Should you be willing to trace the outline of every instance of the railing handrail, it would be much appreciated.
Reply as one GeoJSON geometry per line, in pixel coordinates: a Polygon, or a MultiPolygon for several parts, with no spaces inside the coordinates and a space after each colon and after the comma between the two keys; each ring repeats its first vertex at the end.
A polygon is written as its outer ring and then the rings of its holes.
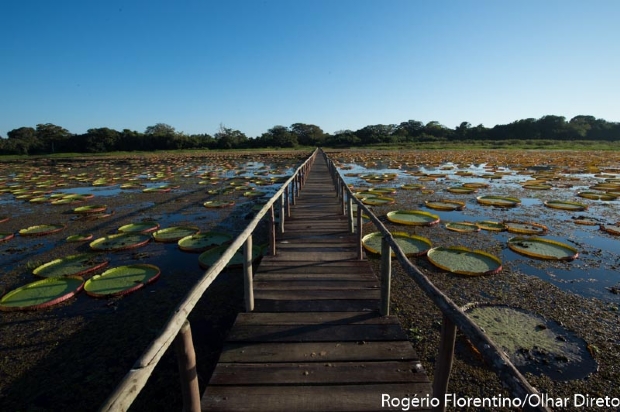
{"type": "MultiPolygon", "coordinates": [[[[127,410],[145,385],[158,362],[177,336],[187,318],[201,297],[213,281],[223,270],[235,254],[245,243],[252,234],[262,219],[273,206],[278,199],[288,190],[288,186],[298,177],[300,173],[305,172],[307,166],[312,164],[320,149],[316,149],[295,171],[292,175],[260,210],[256,214],[254,218],[230,245],[217,261],[206,271],[202,277],[187,294],[184,300],[179,304],[158,336],[152,340],[148,347],[133,365],[98,411],[110,411],[127,410]]],[[[282,221],[284,216],[279,216],[282,221]]]]}
{"type": "MultiPolygon", "coordinates": [[[[322,155],[326,158],[329,168],[334,172],[333,177],[338,180],[337,185],[338,190],[338,183],[342,185],[347,195],[357,206],[357,214],[365,212],[372,222],[382,234],[385,240],[394,252],[399,263],[405,271],[440,310],[445,318],[454,324],[470,341],[493,370],[500,378],[502,382],[510,391],[512,395],[524,400],[532,395],[539,396],[540,394],[515,367],[504,353],[454,302],[432,283],[426,275],[414,264],[407,257],[393,237],[391,233],[366,205],[355,196],[338,171],[333,161],[321,150],[322,155]]],[[[524,404],[525,410],[551,411],[543,406],[529,408],[524,404]]]]}

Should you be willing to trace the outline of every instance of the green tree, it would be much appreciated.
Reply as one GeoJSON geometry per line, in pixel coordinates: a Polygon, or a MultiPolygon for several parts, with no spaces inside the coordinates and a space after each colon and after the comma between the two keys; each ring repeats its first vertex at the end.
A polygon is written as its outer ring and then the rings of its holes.
{"type": "Polygon", "coordinates": [[[56,125],[49,123],[44,124],[38,124],[36,127],[36,136],[40,142],[42,151],[48,153],[63,152],[68,150],[67,143],[71,134],[68,130],[56,125]]]}
{"type": "Polygon", "coordinates": [[[290,132],[294,134],[297,138],[297,142],[301,145],[308,146],[320,146],[324,142],[325,138],[325,134],[323,130],[318,126],[310,124],[299,123],[295,123],[290,126],[290,132]]]}
{"type": "Polygon", "coordinates": [[[215,147],[219,149],[232,149],[237,148],[246,147],[248,140],[247,136],[243,133],[238,130],[228,128],[221,124],[218,131],[214,135],[215,143],[215,147]]]}
{"type": "Polygon", "coordinates": [[[273,127],[263,134],[260,138],[261,143],[266,146],[279,147],[294,147],[298,145],[297,135],[293,133],[285,126],[278,125],[273,127]]]}

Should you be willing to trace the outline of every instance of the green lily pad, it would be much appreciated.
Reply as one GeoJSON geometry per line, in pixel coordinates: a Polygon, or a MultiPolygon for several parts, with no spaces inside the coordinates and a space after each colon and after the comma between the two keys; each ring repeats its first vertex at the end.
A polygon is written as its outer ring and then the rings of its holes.
{"type": "Polygon", "coordinates": [[[470,222],[450,222],[445,225],[446,229],[454,231],[463,233],[480,231],[480,227],[474,223],[470,222]]]}
{"type": "Polygon", "coordinates": [[[208,208],[220,208],[233,206],[236,203],[233,201],[219,201],[215,200],[213,201],[207,201],[203,203],[203,207],[204,206],[208,208]]]}
{"type": "Polygon", "coordinates": [[[398,211],[392,211],[387,214],[387,219],[392,222],[400,224],[409,225],[428,226],[436,224],[440,222],[439,216],[431,213],[417,210],[400,210],[398,211]]]}
{"type": "Polygon", "coordinates": [[[82,253],[84,254],[73,255],[62,258],[59,258],[39,266],[32,271],[35,276],[46,278],[72,276],[79,276],[87,274],[102,268],[108,265],[109,261],[101,258],[93,254],[87,253],[82,253]]]}
{"type": "Polygon", "coordinates": [[[45,308],[57,304],[70,298],[76,294],[82,289],[84,282],[82,278],[73,276],[39,280],[13,290],[9,292],[0,299],[0,310],[4,311],[35,310],[45,308]]]}
{"type": "Polygon", "coordinates": [[[200,228],[193,226],[177,226],[173,227],[165,228],[153,232],[153,237],[156,241],[161,242],[168,243],[177,242],[181,239],[188,236],[196,235],[200,233],[200,228]]]}
{"type": "Polygon", "coordinates": [[[436,247],[428,251],[427,256],[430,262],[441,269],[458,274],[474,276],[476,275],[495,274],[502,270],[502,265],[501,260],[494,256],[486,252],[479,250],[473,250],[463,247],[436,247]]]}
{"type": "Polygon", "coordinates": [[[521,200],[517,198],[502,196],[490,195],[485,196],[480,196],[476,198],[479,204],[488,205],[502,207],[514,207],[520,204],[521,200]]]}
{"type": "Polygon", "coordinates": [[[56,233],[62,230],[66,227],[64,224],[49,224],[47,225],[41,225],[31,226],[27,228],[19,230],[19,234],[22,236],[39,236],[51,234],[56,233]]]}
{"type": "Polygon", "coordinates": [[[576,259],[578,256],[578,250],[567,244],[553,240],[536,237],[515,237],[508,240],[508,247],[512,250],[520,254],[533,257],[550,260],[561,260],[570,261],[576,259]]]}
{"type": "Polygon", "coordinates": [[[581,211],[586,210],[588,206],[580,203],[574,202],[555,200],[544,201],[544,205],[547,207],[557,209],[573,211],[581,211]]]}
{"type": "Polygon", "coordinates": [[[181,250],[192,252],[203,252],[215,246],[219,246],[232,240],[232,236],[226,233],[212,232],[206,232],[198,234],[184,237],[178,241],[178,245],[181,250]]]}
{"type": "Polygon", "coordinates": [[[150,237],[144,234],[124,233],[109,235],[97,239],[90,243],[90,248],[94,250],[105,251],[117,251],[135,248],[146,244],[150,241],[150,237]]]}
{"type": "Polygon", "coordinates": [[[100,275],[96,275],[89,279],[84,286],[84,290],[89,296],[98,297],[108,297],[125,295],[138,290],[146,285],[155,281],[160,277],[160,269],[156,266],[148,264],[136,264],[132,265],[121,266],[109,269],[100,275]]]}
{"type": "Polygon", "coordinates": [[[503,221],[504,224],[508,232],[521,234],[532,235],[541,235],[545,234],[549,229],[544,225],[532,222],[507,221],[503,221]]]}
{"type": "Polygon", "coordinates": [[[118,228],[118,231],[124,233],[147,233],[155,231],[161,226],[157,223],[152,221],[147,222],[133,223],[122,226],[118,228]]]}
{"type": "Polygon", "coordinates": [[[425,201],[425,205],[431,209],[448,211],[455,210],[461,210],[465,207],[465,203],[460,201],[450,200],[428,200],[430,201],[425,201]]]}
{"type": "Polygon", "coordinates": [[[107,209],[107,205],[87,205],[89,206],[84,206],[78,207],[73,210],[74,213],[78,214],[82,214],[99,213],[103,212],[107,209]]]}
{"type": "Polygon", "coordinates": [[[14,237],[14,233],[0,233],[0,242],[8,241],[14,237]]]}
{"type": "MultiPolygon", "coordinates": [[[[419,256],[423,255],[430,249],[432,245],[430,240],[424,237],[410,234],[403,232],[393,232],[392,235],[394,239],[399,246],[408,257],[419,256]]],[[[373,232],[363,237],[362,242],[363,246],[368,252],[381,255],[381,240],[383,236],[380,232],[373,232]]],[[[395,257],[394,251],[392,251],[390,256],[395,257]]]]}
{"type": "Polygon", "coordinates": [[[493,231],[502,231],[506,230],[506,226],[505,224],[501,222],[489,221],[480,221],[475,223],[480,228],[484,230],[493,231]]]}
{"type": "Polygon", "coordinates": [[[91,240],[94,236],[91,234],[75,234],[67,237],[66,240],[68,242],[78,242],[91,240]]]}

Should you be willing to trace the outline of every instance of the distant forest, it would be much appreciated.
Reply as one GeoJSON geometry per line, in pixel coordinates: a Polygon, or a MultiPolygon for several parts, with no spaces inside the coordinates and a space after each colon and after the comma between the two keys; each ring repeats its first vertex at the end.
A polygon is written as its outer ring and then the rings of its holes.
{"type": "Polygon", "coordinates": [[[419,121],[411,120],[398,124],[370,125],[355,131],[343,129],[332,134],[326,133],[317,125],[296,123],[288,127],[277,125],[256,138],[248,137],[241,131],[221,126],[214,135],[177,132],[173,126],[162,123],[147,127],[144,133],[127,129],[120,131],[108,128],[93,128],[82,134],[74,134],[63,127],[48,123],[29,127],[22,127],[9,131],[6,138],[0,138],[0,155],[33,155],[55,153],[98,153],[116,151],[146,151],[188,149],[205,149],[209,150],[265,148],[291,148],[300,146],[347,147],[364,147],[382,144],[406,145],[422,142],[465,142],[519,140],[524,141],[620,141],[620,123],[608,121],[585,115],[576,116],[568,121],[562,116],[549,115],[536,119],[530,118],[488,128],[481,125],[473,126],[467,121],[452,129],[434,121],[425,124],[419,121]]]}

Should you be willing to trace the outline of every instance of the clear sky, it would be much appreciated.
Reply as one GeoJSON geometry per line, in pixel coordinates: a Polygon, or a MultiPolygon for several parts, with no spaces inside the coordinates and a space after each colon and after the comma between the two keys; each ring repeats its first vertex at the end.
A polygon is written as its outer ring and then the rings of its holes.
{"type": "Polygon", "coordinates": [[[620,0],[431,0],[343,0],[233,1],[167,0],[4,0],[0,5],[0,137],[15,128],[51,122],[78,134],[97,127],[143,131],[148,126],[164,122],[186,133],[215,133],[221,123],[255,138],[274,126],[299,122],[315,124],[331,133],[344,129],[356,130],[367,125],[399,123],[406,120],[437,121],[452,128],[464,121],[489,126],[551,114],[570,118],[581,113],[620,122],[620,0]]]}

